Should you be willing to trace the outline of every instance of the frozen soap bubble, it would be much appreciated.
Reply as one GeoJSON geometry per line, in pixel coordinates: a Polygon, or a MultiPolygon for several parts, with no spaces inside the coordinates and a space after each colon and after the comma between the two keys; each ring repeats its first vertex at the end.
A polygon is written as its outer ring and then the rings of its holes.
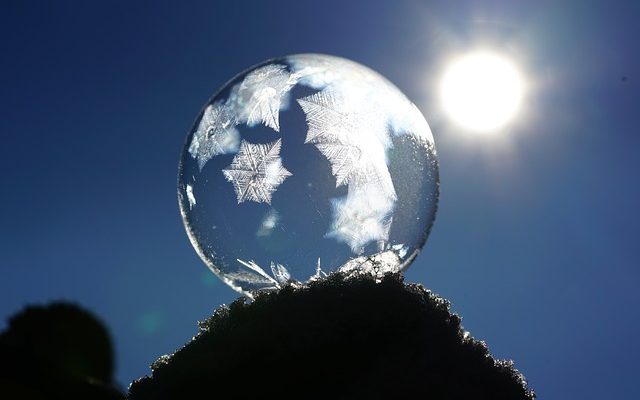
{"type": "Polygon", "coordinates": [[[248,296],[256,290],[277,288],[289,281],[304,283],[324,276],[331,271],[381,273],[405,270],[424,245],[435,216],[438,197],[438,166],[432,134],[422,114],[396,87],[374,71],[346,59],[326,55],[302,54],[267,61],[238,75],[218,91],[200,113],[187,137],[180,164],[178,188],[179,205],[188,236],[200,257],[215,274],[235,290],[248,296]]]}

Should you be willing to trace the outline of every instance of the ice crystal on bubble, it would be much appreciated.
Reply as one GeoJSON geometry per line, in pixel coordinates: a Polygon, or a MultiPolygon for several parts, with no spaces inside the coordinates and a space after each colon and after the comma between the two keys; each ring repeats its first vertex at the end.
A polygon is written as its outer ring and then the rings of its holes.
{"type": "Polygon", "coordinates": [[[288,73],[284,65],[270,64],[250,72],[241,83],[235,86],[229,97],[229,104],[237,111],[239,120],[245,122],[250,126],[262,123],[276,131],[280,131],[279,118],[279,113],[283,103],[289,91],[296,83],[297,77],[288,73]]]}
{"type": "Polygon", "coordinates": [[[387,240],[389,231],[387,222],[397,197],[386,163],[385,152],[389,142],[384,131],[376,135],[384,140],[371,140],[371,134],[377,130],[386,130],[386,125],[375,116],[375,110],[369,108],[366,102],[347,102],[341,90],[348,93],[349,87],[333,86],[298,101],[305,113],[308,124],[306,142],[314,144],[317,148],[329,161],[337,186],[348,185],[348,195],[332,201],[335,218],[331,229],[326,235],[349,244],[353,252],[360,253],[365,245],[370,241],[387,240]]]}
{"type": "Polygon", "coordinates": [[[238,150],[239,138],[239,133],[235,126],[237,122],[234,115],[227,106],[218,103],[207,106],[204,112],[197,129],[194,134],[188,149],[191,156],[197,159],[200,171],[208,161],[213,157],[222,154],[234,153],[238,150]]]}
{"type": "Polygon", "coordinates": [[[273,277],[271,276],[253,260],[247,261],[237,259],[240,268],[233,272],[228,273],[224,276],[233,287],[241,287],[247,284],[256,285],[262,285],[264,289],[277,289],[288,283],[292,280],[291,275],[285,266],[272,262],[270,266],[273,277]]]}
{"type": "Polygon", "coordinates": [[[284,266],[280,264],[276,264],[272,262],[271,267],[272,273],[275,278],[280,284],[284,284],[285,283],[291,279],[291,276],[288,270],[284,266]]]}
{"type": "Polygon", "coordinates": [[[278,287],[278,282],[270,276],[260,267],[253,261],[245,261],[238,259],[237,262],[246,269],[242,269],[226,274],[226,277],[237,283],[246,283],[267,285],[268,288],[274,288],[278,287]]]}
{"type": "Polygon", "coordinates": [[[193,186],[188,184],[186,187],[186,191],[187,197],[189,204],[189,208],[191,209],[196,205],[196,201],[195,197],[193,193],[193,186]]]}
{"type": "Polygon", "coordinates": [[[351,276],[359,274],[366,274],[374,276],[376,279],[380,279],[386,274],[399,272],[400,258],[397,253],[391,250],[377,253],[370,256],[363,256],[352,259],[340,267],[338,271],[339,272],[347,276],[351,276]]]}
{"type": "Polygon", "coordinates": [[[230,166],[223,170],[224,175],[234,186],[238,203],[249,201],[262,202],[270,204],[273,193],[284,180],[292,174],[282,166],[282,161],[279,155],[282,141],[279,139],[274,142],[266,144],[254,144],[244,141],[240,144],[240,149],[230,166]]]}

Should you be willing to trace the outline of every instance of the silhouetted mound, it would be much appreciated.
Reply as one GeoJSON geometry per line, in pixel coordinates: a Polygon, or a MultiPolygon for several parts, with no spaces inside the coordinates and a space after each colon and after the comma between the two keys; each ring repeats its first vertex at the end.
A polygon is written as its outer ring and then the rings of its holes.
{"type": "Polygon", "coordinates": [[[278,291],[260,295],[250,305],[240,298],[228,307],[220,307],[210,319],[201,323],[199,333],[184,347],[171,356],[162,357],[152,365],[153,375],[134,382],[130,388],[130,400],[242,398],[295,398],[394,399],[407,395],[424,399],[532,399],[535,395],[528,391],[523,376],[508,362],[494,360],[483,343],[465,336],[458,316],[450,313],[448,302],[418,285],[405,285],[398,276],[387,276],[378,284],[371,277],[345,278],[337,274],[303,288],[287,287],[278,291]]]}
{"type": "Polygon", "coordinates": [[[56,303],[46,306],[30,306],[10,319],[7,330],[0,334],[0,399],[120,399],[125,397],[113,387],[113,351],[108,331],[98,319],[88,312],[75,305],[66,303],[56,303]]]}

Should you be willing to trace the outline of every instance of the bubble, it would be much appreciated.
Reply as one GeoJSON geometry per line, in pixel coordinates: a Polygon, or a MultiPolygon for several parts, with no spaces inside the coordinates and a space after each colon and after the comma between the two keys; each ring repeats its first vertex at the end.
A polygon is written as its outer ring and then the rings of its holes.
{"type": "Polygon", "coordinates": [[[205,106],[187,137],[180,163],[178,189],[179,205],[188,236],[201,259],[223,282],[251,298],[253,291],[278,288],[290,281],[302,283],[321,278],[334,271],[380,274],[405,270],[424,246],[435,216],[438,197],[438,166],[433,138],[428,124],[418,109],[394,86],[379,74],[353,61],[328,55],[302,54],[267,61],[239,74],[218,91],[205,106]]]}

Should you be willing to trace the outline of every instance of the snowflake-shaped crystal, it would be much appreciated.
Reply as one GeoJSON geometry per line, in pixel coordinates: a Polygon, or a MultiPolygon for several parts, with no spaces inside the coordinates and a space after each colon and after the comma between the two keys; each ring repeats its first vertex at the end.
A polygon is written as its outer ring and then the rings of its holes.
{"type": "Polygon", "coordinates": [[[363,146],[358,146],[361,139],[359,132],[359,126],[365,123],[359,124],[355,117],[356,113],[349,111],[343,97],[329,90],[325,90],[297,100],[304,112],[308,123],[308,131],[304,143],[313,143],[331,164],[332,172],[336,179],[336,187],[349,184],[353,176],[362,174],[361,168],[362,150],[363,146]]]}
{"type": "Polygon", "coordinates": [[[205,110],[195,133],[194,133],[188,150],[192,157],[197,159],[200,171],[208,161],[215,156],[222,154],[229,154],[237,151],[239,142],[239,133],[235,126],[238,123],[232,112],[225,105],[218,103],[208,105],[205,110]]]}
{"type": "Polygon", "coordinates": [[[347,109],[349,105],[343,97],[329,90],[325,90],[297,100],[304,112],[308,122],[309,128],[305,139],[305,143],[333,143],[337,142],[346,143],[353,141],[353,132],[358,131],[358,122],[355,118],[356,114],[347,109]]]}
{"type": "Polygon", "coordinates": [[[224,177],[234,185],[238,203],[249,201],[262,202],[270,204],[272,195],[283,181],[292,174],[282,166],[282,160],[280,156],[281,140],[279,139],[273,142],[265,144],[253,144],[243,140],[240,145],[239,151],[228,168],[223,170],[224,177]]]}
{"type": "Polygon", "coordinates": [[[358,147],[351,145],[343,145],[339,143],[317,143],[316,146],[319,151],[330,161],[332,172],[336,179],[336,187],[347,184],[352,177],[359,172],[359,168],[361,152],[358,147]]]}

